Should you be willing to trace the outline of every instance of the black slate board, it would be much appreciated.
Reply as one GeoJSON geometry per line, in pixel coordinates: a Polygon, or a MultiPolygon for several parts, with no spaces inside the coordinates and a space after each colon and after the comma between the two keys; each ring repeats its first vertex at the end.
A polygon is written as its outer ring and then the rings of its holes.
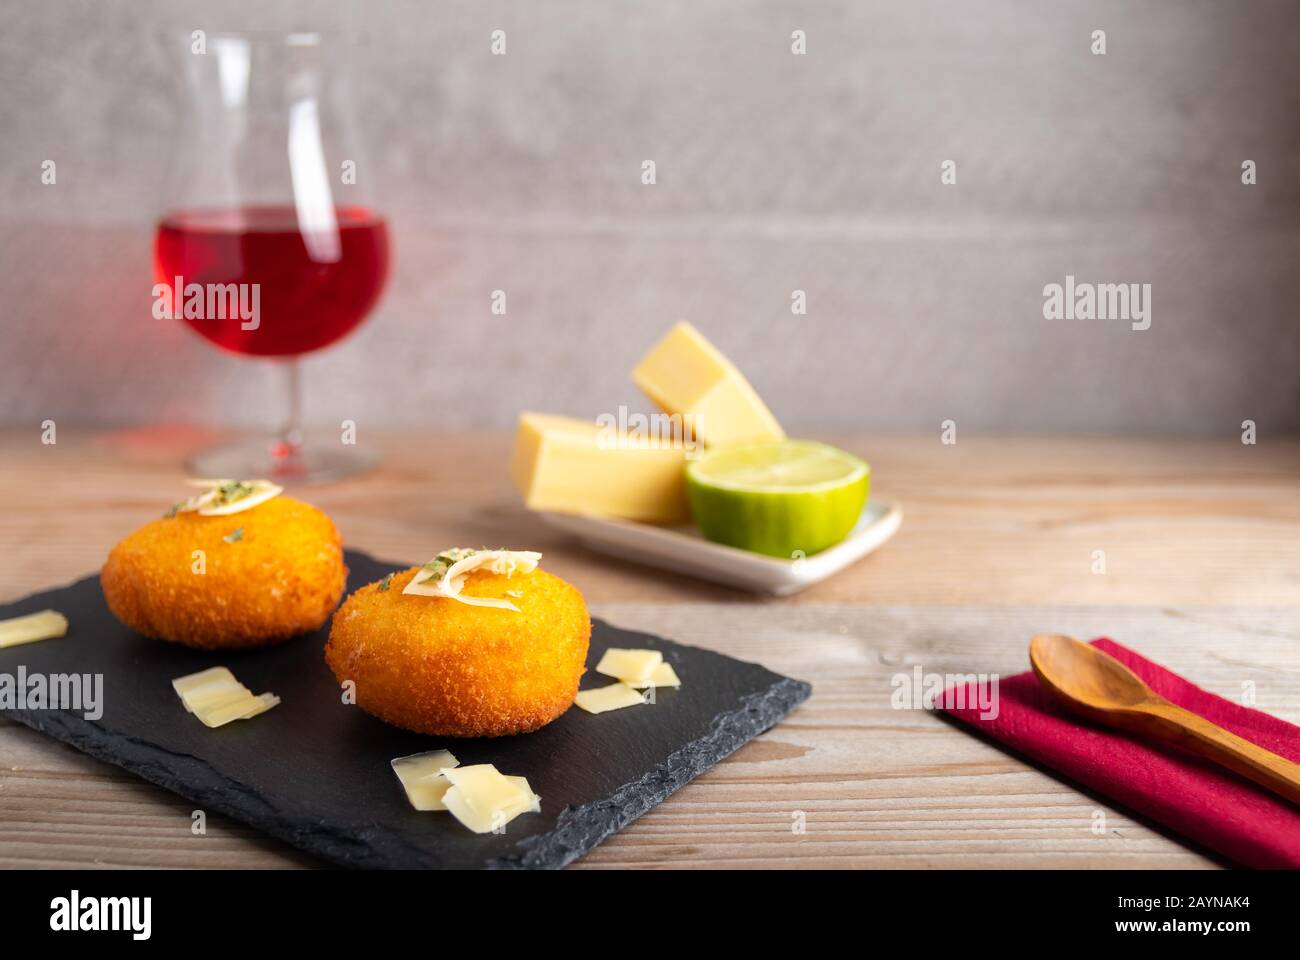
{"type": "MultiPolygon", "coordinates": [[[[6,709],[5,715],[192,800],[200,809],[220,811],[336,864],[370,868],[554,868],[568,864],[775,723],[811,694],[810,685],[713,652],[595,621],[584,688],[612,682],[592,670],[607,646],[659,648],[684,681],[681,690],[660,689],[656,703],[594,716],[574,708],[541,731],[513,738],[462,740],[428,737],[395,729],[340,701],[340,688],[322,659],[328,628],[260,652],[208,654],[141,637],[122,626],[108,611],[96,576],[1,607],[0,619],[53,607],[67,615],[71,626],[65,638],[0,650],[0,673],[103,674],[102,718],[89,722],[80,711],[6,709]],[[502,835],[473,835],[446,813],[413,811],[388,765],[391,758],[445,746],[464,764],[492,762],[505,773],[525,776],[542,799],[542,813],[517,817],[502,835]],[[170,684],[172,679],[220,663],[256,693],[273,690],[284,702],[259,718],[211,730],[186,713],[170,684]]],[[[406,566],[379,562],[363,553],[348,551],[349,591],[406,566]]]]}

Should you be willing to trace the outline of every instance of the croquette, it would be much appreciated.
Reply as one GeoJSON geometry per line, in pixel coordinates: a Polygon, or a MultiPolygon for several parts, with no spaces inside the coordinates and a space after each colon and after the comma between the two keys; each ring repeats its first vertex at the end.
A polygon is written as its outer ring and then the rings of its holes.
{"type": "Polygon", "coordinates": [[[346,575],[340,535],[329,517],[314,507],[286,496],[278,496],[243,511],[224,516],[204,516],[186,511],[148,523],[114,546],[101,572],[102,589],[110,610],[122,623],[143,635],[210,651],[264,647],[322,627],[345,590],[346,575]]]}
{"type": "Polygon", "coordinates": [[[383,721],[415,732],[451,737],[490,737],[532,732],[557,718],[572,705],[585,664],[592,626],[580,591],[563,580],[538,569],[509,576],[478,569],[469,573],[463,590],[467,596],[509,599],[519,611],[468,605],[447,597],[414,596],[401,592],[421,568],[414,567],[356,590],[335,613],[325,659],[340,683],[354,681],[356,704],[383,721]]]}

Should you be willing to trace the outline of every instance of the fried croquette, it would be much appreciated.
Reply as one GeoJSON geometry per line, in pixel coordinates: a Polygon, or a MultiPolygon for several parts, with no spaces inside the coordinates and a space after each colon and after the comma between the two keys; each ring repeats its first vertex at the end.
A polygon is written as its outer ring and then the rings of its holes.
{"type": "Polygon", "coordinates": [[[322,627],[345,590],[346,575],[340,535],[329,517],[316,508],[286,496],[277,496],[252,508],[226,516],[205,516],[186,511],[144,525],[113,548],[101,572],[101,585],[110,610],[123,624],[143,635],[210,651],[264,647],[322,627]]]}
{"type": "Polygon", "coordinates": [[[480,569],[469,573],[463,592],[468,596],[508,598],[519,611],[465,605],[451,598],[403,594],[403,590],[421,568],[414,567],[356,590],[335,613],[325,659],[340,682],[354,681],[357,705],[390,724],[420,733],[454,737],[503,736],[533,731],[556,719],[572,705],[585,664],[592,626],[580,591],[563,580],[540,570],[508,576],[480,569]]]}

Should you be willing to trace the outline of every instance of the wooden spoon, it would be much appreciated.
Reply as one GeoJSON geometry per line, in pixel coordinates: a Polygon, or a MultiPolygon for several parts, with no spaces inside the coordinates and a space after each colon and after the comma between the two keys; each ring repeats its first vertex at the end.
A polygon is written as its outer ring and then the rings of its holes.
{"type": "Polygon", "coordinates": [[[1161,697],[1119,661],[1099,649],[1063,635],[1037,635],[1030,643],[1030,661],[1040,681],[1069,709],[1101,725],[1158,738],[1209,759],[1300,805],[1300,765],[1266,750],[1161,697]]]}

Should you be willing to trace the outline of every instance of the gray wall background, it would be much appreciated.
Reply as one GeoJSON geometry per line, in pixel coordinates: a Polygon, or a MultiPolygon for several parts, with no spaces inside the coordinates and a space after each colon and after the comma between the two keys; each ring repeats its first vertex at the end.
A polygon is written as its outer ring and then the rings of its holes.
{"type": "Polygon", "coordinates": [[[787,426],[798,430],[933,429],[950,416],[965,429],[1233,432],[1246,417],[1268,430],[1300,428],[1300,7],[1292,0],[797,2],[700,0],[519,2],[201,3],[157,0],[49,0],[3,6],[0,45],[0,420],[19,424],[51,417],[94,422],[271,422],[281,408],[274,368],[224,355],[180,326],[150,317],[151,239],[182,91],[160,39],[167,30],[313,27],[346,41],[369,157],[361,172],[394,226],[395,272],[380,310],[357,335],[307,362],[308,414],[317,422],[507,426],[523,406],[589,416],[641,401],[626,375],[643,350],[678,317],[690,318],[739,363],[787,426]],[[1153,327],[1139,333],[1122,321],[1044,321],[1041,289],[1070,273],[1083,280],[1153,284],[1153,327]],[[509,317],[490,316],[494,288],[508,291],[509,317]],[[58,186],[40,185],[41,160],[57,160],[58,186]],[[791,316],[790,292],[807,290],[809,315],[791,316]],[[489,34],[506,29],[509,54],[490,56],[489,34]],[[809,54],[790,55],[791,30],[807,30],[809,54]],[[1108,55],[1089,53],[1091,30],[1107,30],[1108,55]],[[640,185],[641,160],[657,161],[658,185],[640,185]],[[940,185],[942,160],[958,162],[958,185],[940,185]],[[1257,161],[1259,185],[1240,184],[1242,160],[1257,161]]]}

